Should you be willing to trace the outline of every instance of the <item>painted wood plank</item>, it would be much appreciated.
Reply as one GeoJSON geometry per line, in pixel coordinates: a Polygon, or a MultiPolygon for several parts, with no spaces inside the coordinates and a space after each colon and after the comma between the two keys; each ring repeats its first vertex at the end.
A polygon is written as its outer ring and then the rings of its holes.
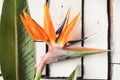
{"type": "Polygon", "coordinates": [[[46,0],[33,0],[35,1],[31,0],[28,0],[29,7],[30,13],[30,14],[35,21],[41,25],[42,28],[43,26],[43,19],[44,9],[44,5],[46,0]]]}
{"type": "MultiPolygon", "coordinates": [[[[73,0],[75,1],[69,0],[50,0],[50,10],[52,19],[54,23],[56,29],[59,27],[63,20],[66,14],[69,7],[71,6],[71,13],[70,22],[72,18],[79,12],[81,12],[81,0],[73,0]]],[[[53,62],[50,66],[50,77],[68,77],[68,76],[75,68],[78,64],[81,64],[81,58],[78,58],[74,59],[63,61],[58,62],[54,63],[53,62]]],[[[76,25],[76,28],[72,37],[70,38],[73,39],[80,39],[81,29],[81,25],[80,21],[81,17],[76,25]]],[[[80,45],[79,43],[78,45],[80,45]]]]}
{"type": "Polygon", "coordinates": [[[3,80],[2,76],[1,78],[0,76],[0,80],[3,80]]]}
{"type": "MultiPolygon", "coordinates": [[[[0,15],[1,17],[2,7],[3,0],[0,0],[0,15]]],[[[0,76],[0,80],[3,80],[2,76],[0,76]]],[[[1,67],[0,69],[0,75],[1,73],[1,67]]]]}
{"type": "Polygon", "coordinates": [[[111,30],[112,30],[112,46],[111,44],[112,50],[112,54],[113,52],[112,57],[113,55],[112,59],[112,63],[120,63],[120,48],[119,50],[120,44],[119,45],[120,39],[120,32],[119,34],[120,30],[120,25],[119,27],[120,23],[120,0],[113,0],[113,26],[111,30]]]}
{"type": "MultiPolygon", "coordinates": [[[[86,47],[90,47],[103,49],[107,49],[107,31],[108,27],[107,18],[107,0],[85,0],[84,19],[85,19],[84,22],[85,36],[92,35],[90,34],[96,33],[96,35],[89,39],[85,41],[85,42],[84,46],[86,47]]],[[[87,79],[107,79],[107,75],[108,69],[107,69],[108,67],[107,54],[105,53],[102,54],[92,55],[84,57],[84,78],[87,79]]]]}
{"type": "Polygon", "coordinates": [[[113,68],[112,72],[113,70],[112,75],[112,80],[119,80],[120,78],[120,64],[113,64],[113,68]]]}
{"type": "MultiPolygon", "coordinates": [[[[76,58],[78,59],[74,59],[62,61],[53,63],[50,65],[50,77],[68,77],[75,68],[77,65],[81,63],[81,58],[76,58]]],[[[82,75],[80,73],[77,75],[82,75]]],[[[81,71],[80,70],[80,72],[81,72],[81,71]]]]}
{"type": "MultiPolygon", "coordinates": [[[[43,42],[35,42],[35,49],[36,53],[35,51],[36,55],[36,67],[38,65],[41,60],[43,56],[46,52],[46,44],[43,42]]],[[[44,68],[42,75],[46,75],[46,68],[44,68]]]]}
{"type": "Polygon", "coordinates": [[[0,0],[0,16],[2,11],[2,6],[3,0],[0,0]]]}
{"type": "Polygon", "coordinates": [[[1,67],[0,69],[0,75],[1,73],[1,67]]]}
{"type": "Polygon", "coordinates": [[[1,75],[1,68],[0,70],[0,80],[4,80],[3,79],[1,75]]]}

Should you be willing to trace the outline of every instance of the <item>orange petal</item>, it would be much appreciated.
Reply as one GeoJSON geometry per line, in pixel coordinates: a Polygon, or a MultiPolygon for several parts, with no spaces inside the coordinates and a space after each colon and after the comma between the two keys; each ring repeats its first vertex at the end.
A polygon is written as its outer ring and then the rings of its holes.
{"type": "Polygon", "coordinates": [[[74,18],[69,25],[66,24],[65,28],[60,36],[60,38],[58,40],[60,46],[64,46],[69,40],[74,28],[80,14],[79,12],[74,18]]]}
{"type": "Polygon", "coordinates": [[[52,22],[49,11],[47,3],[44,7],[44,29],[47,34],[49,37],[51,42],[55,42],[56,38],[56,35],[52,22]]]}
{"type": "Polygon", "coordinates": [[[68,25],[70,14],[70,8],[69,8],[68,12],[67,15],[68,13],[67,17],[63,30],[61,33],[59,38],[58,39],[58,43],[59,41],[60,45],[63,45],[61,46],[62,48],[64,44],[63,43],[63,37],[69,26],[68,25]]]}
{"type": "Polygon", "coordinates": [[[34,40],[38,40],[39,38],[35,35],[33,34],[29,26],[26,21],[23,17],[24,16],[20,15],[21,20],[23,23],[26,29],[29,34],[34,40]]]}
{"type": "Polygon", "coordinates": [[[44,31],[42,27],[39,25],[33,20],[32,19],[25,11],[24,13],[24,17],[25,15],[26,20],[31,28],[34,34],[38,36],[39,38],[39,40],[48,41],[49,39],[47,35],[44,31]]]}
{"type": "Polygon", "coordinates": [[[69,27],[65,33],[65,43],[67,43],[70,38],[71,35],[77,21],[79,17],[80,13],[79,12],[76,16],[68,26],[69,26],[69,27]]]}
{"type": "MultiPolygon", "coordinates": [[[[24,16],[25,16],[24,22],[27,22],[25,23],[29,26],[27,26],[28,28],[25,28],[31,32],[28,34],[33,34],[32,37],[34,37],[35,40],[42,40],[46,42],[47,40],[48,42],[48,37],[46,33],[44,31],[42,27],[41,27],[33,20],[32,19],[26,12],[24,12],[24,16]]],[[[26,27],[26,25],[24,26],[26,27]]]]}

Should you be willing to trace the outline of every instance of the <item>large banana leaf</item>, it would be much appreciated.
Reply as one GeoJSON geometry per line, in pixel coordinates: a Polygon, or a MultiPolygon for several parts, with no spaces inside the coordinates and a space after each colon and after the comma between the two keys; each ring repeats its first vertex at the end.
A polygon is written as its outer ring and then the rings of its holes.
{"type": "Polygon", "coordinates": [[[21,14],[23,10],[27,10],[28,12],[28,6],[26,0],[4,0],[2,10],[2,12],[0,24],[0,60],[1,68],[4,79],[5,80],[33,80],[34,76],[34,52],[33,48],[34,48],[33,44],[33,40],[29,37],[21,22],[19,15],[21,14]]]}

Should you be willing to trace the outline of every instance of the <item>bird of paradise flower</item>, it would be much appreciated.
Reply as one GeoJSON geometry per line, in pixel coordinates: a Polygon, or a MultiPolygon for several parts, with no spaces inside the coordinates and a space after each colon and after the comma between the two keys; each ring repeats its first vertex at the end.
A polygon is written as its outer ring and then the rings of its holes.
{"type": "Polygon", "coordinates": [[[49,48],[48,52],[45,54],[37,67],[36,76],[35,75],[35,80],[40,80],[41,75],[45,65],[53,60],[64,56],[64,58],[72,57],[76,57],[92,54],[100,53],[105,52],[110,50],[97,49],[93,48],[80,47],[72,46],[72,45],[77,43],[83,40],[89,38],[87,37],[83,38],[79,40],[71,41],[70,40],[71,35],[75,27],[75,25],[80,15],[80,12],[76,15],[72,21],[68,24],[69,19],[70,15],[70,8],[68,11],[63,23],[59,29],[55,32],[55,30],[53,26],[52,20],[51,19],[50,14],[47,3],[44,7],[44,28],[43,28],[39,25],[24,11],[23,13],[24,17],[21,15],[20,16],[21,20],[23,23],[27,31],[31,37],[35,40],[41,40],[48,44],[49,48]]]}

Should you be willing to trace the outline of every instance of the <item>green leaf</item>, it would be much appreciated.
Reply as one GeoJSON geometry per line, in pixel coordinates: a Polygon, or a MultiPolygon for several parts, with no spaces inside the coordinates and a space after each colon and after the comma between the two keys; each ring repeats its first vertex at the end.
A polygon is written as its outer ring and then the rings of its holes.
{"type": "Polygon", "coordinates": [[[22,12],[23,10],[27,10],[28,12],[28,6],[26,0],[4,0],[2,10],[0,26],[0,59],[1,69],[4,79],[5,80],[33,80],[34,78],[34,63],[35,65],[34,56],[34,45],[33,41],[28,35],[21,21],[19,16],[22,12]]]}
{"type": "Polygon", "coordinates": [[[67,80],[77,80],[77,78],[79,71],[80,66],[78,65],[75,70],[71,73],[67,80]]]}

